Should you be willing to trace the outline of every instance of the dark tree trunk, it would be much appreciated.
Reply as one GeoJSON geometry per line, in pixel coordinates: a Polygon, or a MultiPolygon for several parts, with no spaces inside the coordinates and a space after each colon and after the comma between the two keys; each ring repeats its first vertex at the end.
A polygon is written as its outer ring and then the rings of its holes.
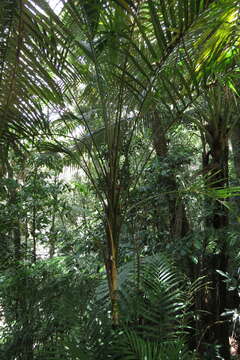
{"type": "Polygon", "coordinates": [[[0,142],[0,180],[4,176],[7,170],[8,151],[8,145],[5,144],[0,142]]]}
{"type": "Polygon", "coordinates": [[[231,140],[233,155],[235,171],[238,178],[240,178],[240,124],[238,121],[234,126],[231,132],[231,140]]]}
{"type": "MultiPolygon", "coordinates": [[[[203,260],[204,271],[208,279],[211,283],[210,288],[207,293],[203,294],[202,303],[202,310],[207,312],[202,320],[202,327],[204,330],[202,341],[212,345],[217,344],[221,346],[221,356],[226,360],[230,359],[228,340],[228,325],[220,315],[227,309],[227,293],[226,284],[216,270],[227,271],[228,263],[228,253],[226,237],[226,232],[228,224],[228,209],[217,198],[211,201],[207,200],[208,208],[210,205],[211,213],[207,216],[206,223],[206,229],[209,234],[213,233],[217,242],[218,250],[216,253],[207,255],[203,260]]],[[[210,124],[206,127],[207,136],[206,137],[209,148],[208,152],[203,155],[203,170],[206,188],[210,190],[215,190],[218,188],[225,188],[228,184],[228,136],[221,131],[222,120],[219,118],[219,126],[215,127],[210,124]]],[[[209,208],[206,210],[209,212],[209,208]]]]}
{"type": "MultiPolygon", "coordinates": [[[[236,185],[239,186],[240,184],[240,180],[239,182],[240,176],[240,125],[238,121],[234,126],[231,132],[231,141],[234,164],[234,167],[237,180],[237,181],[236,185]]],[[[239,214],[240,212],[240,198],[239,196],[234,198],[234,201],[236,205],[236,213],[239,214]]]]}
{"type": "MultiPolygon", "coordinates": [[[[168,175],[164,176],[164,181],[168,193],[166,197],[168,202],[169,212],[169,230],[171,239],[174,239],[184,237],[188,233],[190,229],[185,207],[183,200],[180,196],[178,190],[178,186],[175,175],[174,170],[169,169],[168,175]]],[[[162,120],[158,113],[154,112],[151,120],[152,136],[154,148],[157,156],[165,162],[168,155],[168,146],[166,136],[166,131],[162,123],[162,120]]]]}

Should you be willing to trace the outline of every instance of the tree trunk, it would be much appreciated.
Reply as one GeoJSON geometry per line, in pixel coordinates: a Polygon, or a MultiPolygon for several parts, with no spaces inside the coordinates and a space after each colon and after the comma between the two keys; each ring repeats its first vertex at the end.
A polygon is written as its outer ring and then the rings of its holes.
{"type": "Polygon", "coordinates": [[[231,132],[231,142],[233,154],[234,164],[235,171],[238,179],[239,177],[240,179],[240,124],[238,121],[234,126],[231,132]]]}
{"type": "Polygon", "coordinates": [[[107,274],[108,283],[110,299],[112,308],[112,324],[114,328],[118,327],[119,323],[118,294],[118,252],[119,240],[121,228],[121,220],[120,197],[120,191],[121,187],[117,185],[118,181],[117,176],[118,172],[117,171],[118,167],[117,158],[117,153],[113,151],[110,152],[109,165],[109,174],[106,174],[105,178],[106,190],[106,197],[107,201],[105,205],[105,224],[106,244],[104,258],[105,256],[105,266],[107,274]]]}
{"type": "MultiPolygon", "coordinates": [[[[164,182],[166,185],[167,191],[172,193],[167,194],[167,198],[169,210],[169,224],[170,238],[172,239],[184,237],[190,230],[189,223],[187,218],[185,206],[183,201],[178,192],[178,186],[174,172],[169,170],[168,175],[165,176],[164,182]]],[[[152,136],[154,148],[157,156],[164,161],[167,157],[168,153],[168,149],[167,140],[165,135],[166,131],[163,126],[161,118],[157,112],[155,111],[151,119],[152,136]]]]}
{"type": "Polygon", "coordinates": [[[8,158],[8,145],[5,144],[0,142],[0,179],[3,178],[7,170],[7,166],[6,166],[8,158]]]}
{"type": "MultiPolygon", "coordinates": [[[[204,327],[206,331],[203,337],[203,341],[212,345],[215,343],[221,346],[221,356],[226,360],[230,359],[228,339],[228,325],[220,315],[226,310],[227,304],[227,293],[226,284],[216,270],[227,271],[228,263],[228,256],[226,236],[226,232],[228,224],[228,209],[217,198],[207,203],[211,206],[212,211],[206,220],[206,228],[209,234],[213,233],[217,242],[218,250],[215,254],[209,254],[204,260],[205,272],[211,283],[210,288],[202,300],[203,310],[207,311],[203,321],[204,327]]],[[[207,189],[214,190],[228,186],[228,137],[222,130],[222,120],[219,118],[218,128],[210,123],[206,126],[206,139],[209,147],[209,151],[203,155],[203,173],[207,174],[204,179],[207,189]]]]}
{"type": "MultiPolygon", "coordinates": [[[[234,164],[234,167],[237,180],[237,184],[235,185],[239,186],[240,184],[239,180],[240,178],[240,125],[238,121],[234,126],[231,132],[231,141],[234,164]]],[[[236,214],[239,214],[240,212],[240,197],[238,196],[237,195],[234,199],[234,201],[236,205],[236,214]]]]}
{"type": "Polygon", "coordinates": [[[119,324],[118,296],[118,269],[117,265],[118,255],[118,247],[120,231],[120,215],[118,207],[112,207],[111,204],[105,209],[106,215],[106,220],[105,227],[107,244],[106,248],[105,257],[105,265],[108,279],[109,291],[112,309],[112,323],[114,328],[118,326],[119,324]]]}

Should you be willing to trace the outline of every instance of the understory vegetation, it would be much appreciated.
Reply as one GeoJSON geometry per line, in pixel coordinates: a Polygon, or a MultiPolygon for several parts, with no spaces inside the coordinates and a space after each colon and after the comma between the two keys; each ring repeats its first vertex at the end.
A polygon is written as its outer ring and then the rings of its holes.
{"type": "Polygon", "coordinates": [[[43,0],[0,0],[0,343],[0,360],[206,360],[239,358],[240,350],[240,179],[240,112],[239,87],[240,5],[238,0],[62,0],[58,2],[43,0]]]}

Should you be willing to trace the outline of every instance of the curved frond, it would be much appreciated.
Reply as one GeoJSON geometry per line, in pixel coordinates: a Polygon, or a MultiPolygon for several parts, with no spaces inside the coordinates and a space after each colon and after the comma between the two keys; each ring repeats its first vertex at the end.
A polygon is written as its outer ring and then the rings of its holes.
{"type": "Polygon", "coordinates": [[[63,69],[63,64],[61,56],[55,43],[64,42],[65,37],[59,24],[60,22],[45,0],[20,1],[12,0],[3,0],[0,4],[0,37],[1,41],[0,62],[0,112],[1,116],[0,129],[0,137],[11,138],[10,134],[30,137],[40,131],[45,130],[48,126],[48,121],[44,109],[44,104],[62,104],[62,99],[61,92],[59,87],[52,74],[58,77],[63,69]]]}

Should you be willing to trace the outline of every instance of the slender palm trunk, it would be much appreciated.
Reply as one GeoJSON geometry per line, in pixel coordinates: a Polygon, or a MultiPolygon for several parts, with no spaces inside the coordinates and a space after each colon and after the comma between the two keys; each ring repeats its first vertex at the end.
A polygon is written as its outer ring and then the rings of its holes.
{"type": "Polygon", "coordinates": [[[105,265],[108,279],[109,291],[112,309],[112,319],[113,327],[117,327],[119,324],[118,296],[118,265],[117,267],[118,259],[118,246],[120,233],[121,223],[118,201],[116,204],[110,203],[108,207],[107,206],[105,210],[106,214],[106,220],[105,227],[107,243],[106,251],[105,256],[105,265]]]}

